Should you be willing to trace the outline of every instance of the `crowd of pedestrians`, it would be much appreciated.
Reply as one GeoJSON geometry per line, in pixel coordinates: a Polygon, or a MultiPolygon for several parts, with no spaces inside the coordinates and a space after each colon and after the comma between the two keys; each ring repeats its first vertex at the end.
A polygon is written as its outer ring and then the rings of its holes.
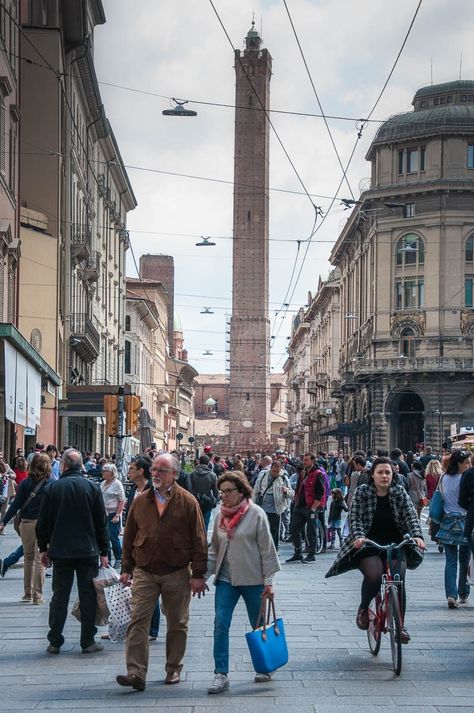
{"type": "MultiPolygon", "coordinates": [[[[65,447],[60,457],[55,446],[40,443],[26,456],[20,449],[9,466],[0,453],[1,535],[9,522],[14,521],[22,546],[0,561],[0,574],[3,578],[11,566],[24,556],[24,603],[44,604],[43,590],[45,574],[52,564],[52,596],[49,608],[48,654],[59,654],[64,643],[64,630],[75,576],[77,580],[81,621],[80,647],[85,654],[100,652],[104,646],[96,640],[97,597],[94,582],[100,568],[114,564],[123,586],[132,586],[132,613],[126,636],[126,672],[117,676],[117,684],[141,691],[146,687],[150,645],[159,635],[160,611],[167,619],[165,684],[179,684],[185,654],[191,598],[205,596],[211,575],[215,586],[214,677],[207,691],[214,694],[229,689],[229,635],[234,608],[242,596],[252,628],[256,626],[262,602],[273,597],[273,578],[281,567],[278,552],[281,542],[292,542],[293,552],[286,563],[315,564],[318,553],[337,549],[337,556],[326,575],[330,577],[355,569],[362,573],[361,597],[355,620],[359,629],[369,628],[369,605],[379,590],[385,566],[384,554],[365,543],[370,539],[382,545],[401,541],[408,532],[413,543],[396,554],[399,576],[421,564],[425,547],[420,516],[437,492],[442,499],[442,515],[429,523],[429,533],[445,556],[445,589],[448,608],[456,609],[469,598],[468,572],[474,526],[474,470],[470,453],[459,449],[443,457],[428,446],[420,453],[403,454],[401,450],[370,452],[305,453],[300,459],[283,452],[221,458],[208,445],[194,460],[176,452],[169,453],[152,448],[128,462],[126,477],[118,473],[114,457],[65,447]]],[[[256,672],[255,682],[269,681],[272,674],[256,672]]],[[[407,644],[411,637],[404,625],[401,640],[407,644]]],[[[406,591],[403,587],[402,616],[406,606],[406,591]]]]}

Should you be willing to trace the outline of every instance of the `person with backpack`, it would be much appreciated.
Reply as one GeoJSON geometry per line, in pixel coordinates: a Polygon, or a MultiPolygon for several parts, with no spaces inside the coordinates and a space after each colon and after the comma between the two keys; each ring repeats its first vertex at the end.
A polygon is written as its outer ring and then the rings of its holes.
{"type": "Polygon", "coordinates": [[[280,533],[281,515],[288,507],[294,495],[289,482],[287,475],[279,460],[273,460],[270,470],[263,470],[256,481],[253,494],[253,501],[265,511],[269,522],[270,530],[276,550],[278,551],[280,533]]]}
{"type": "Polygon", "coordinates": [[[219,496],[217,488],[217,477],[210,464],[210,458],[206,455],[201,455],[199,459],[199,463],[195,470],[190,474],[191,492],[195,496],[199,503],[204,520],[206,531],[209,525],[212,510],[214,509],[219,501],[219,496]]]}

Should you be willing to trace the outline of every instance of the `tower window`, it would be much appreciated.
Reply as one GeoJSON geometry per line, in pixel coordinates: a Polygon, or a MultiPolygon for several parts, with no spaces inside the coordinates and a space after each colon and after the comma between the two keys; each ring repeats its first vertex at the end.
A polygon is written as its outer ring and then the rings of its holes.
{"type": "Polygon", "coordinates": [[[469,145],[468,143],[467,160],[467,167],[470,169],[474,168],[474,144],[470,143],[469,145]]]}
{"type": "Polygon", "coordinates": [[[247,211],[247,221],[249,221],[250,223],[251,219],[251,211],[247,211]]]}

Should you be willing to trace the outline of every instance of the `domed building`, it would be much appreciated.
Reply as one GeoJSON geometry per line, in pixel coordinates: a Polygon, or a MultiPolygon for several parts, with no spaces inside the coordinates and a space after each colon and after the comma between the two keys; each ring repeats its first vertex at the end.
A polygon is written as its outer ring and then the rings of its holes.
{"type": "Polygon", "coordinates": [[[339,379],[332,382],[332,393],[339,401],[339,424],[335,434],[351,448],[399,447],[407,451],[428,443],[437,449],[449,438],[451,426],[474,426],[474,372],[473,347],[474,325],[474,81],[461,80],[419,88],[413,99],[413,111],[393,116],[381,125],[365,158],[372,163],[370,188],[362,194],[335,245],[330,260],[340,270],[341,340],[339,379]]]}

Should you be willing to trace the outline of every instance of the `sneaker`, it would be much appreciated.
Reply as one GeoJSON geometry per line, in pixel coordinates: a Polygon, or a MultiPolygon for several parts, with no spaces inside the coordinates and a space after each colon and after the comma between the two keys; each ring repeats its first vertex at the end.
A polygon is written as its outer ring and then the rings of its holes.
{"type": "Polygon", "coordinates": [[[468,602],[469,596],[470,595],[459,596],[459,603],[461,604],[465,604],[468,602]]]}
{"type": "Polygon", "coordinates": [[[227,674],[216,673],[213,681],[211,685],[209,686],[208,691],[209,694],[216,694],[221,693],[229,689],[229,680],[227,674]]]}
{"type": "Polygon", "coordinates": [[[104,647],[100,644],[93,642],[90,646],[83,648],[82,649],[82,653],[87,654],[103,651],[104,647]]]}
{"type": "Polygon", "coordinates": [[[302,561],[303,559],[303,558],[302,554],[296,554],[296,553],[286,560],[287,563],[299,561],[302,561]]]}
{"type": "Polygon", "coordinates": [[[257,683],[267,682],[271,681],[271,674],[269,673],[257,673],[255,676],[254,681],[257,683]]]}
{"type": "Polygon", "coordinates": [[[449,610],[450,609],[452,609],[459,608],[459,604],[456,598],[452,597],[448,597],[447,600],[449,610]]]}
{"type": "Polygon", "coordinates": [[[401,643],[404,644],[408,644],[411,639],[411,638],[406,628],[404,627],[402,627],[401,632],[401,643]]]}
{"type": "Polygon", "coordinates": [[[31,603],[32,601],[32,597],[27,595],[24,595],[20,600],[21,603],[31,603]]]}
{"type": "Polygon", "coordinates": [[[157,640],[157,636],[151,636],[151,634],[148,638],[148,641],[151,642],[155,641],[157,640]]]}
{"type": "Polygon", "coordinates": [[[306,557],[302,560],[304,564],[305,563],[309,563],[317,561],[314,554],[309,554],[305,556],[306,557]]]}
{"type": "Polygon", "coordinates": [[[361,607],[359,607],[357,614],[356,621],[357,627],[362,630],[368,630],[369,626],[369,615],[368,610],[361,607]]]}
{"type": "Polygon", "coordinates": [[[59,654],[60,652],[60,647],[53,646],[52,644],[49,644],[46,650],[47,653],[52,654],[59,654]]]}
{"type": "Polygon", "coordinates": [[[45,599],[41,598],[41,599],[34,600],[33,599],[32,604],[37,605],[41,605],[45,604],[45,599]]]}

